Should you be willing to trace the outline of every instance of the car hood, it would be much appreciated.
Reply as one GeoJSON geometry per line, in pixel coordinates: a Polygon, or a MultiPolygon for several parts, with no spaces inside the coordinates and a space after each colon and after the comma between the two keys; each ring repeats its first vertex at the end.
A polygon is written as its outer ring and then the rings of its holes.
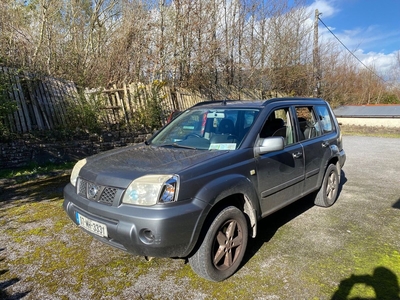
{"type": "Polygon", "coordinates": [[[222,155],[228,151],[219,151],[197,150],[179,148],[157,147],[141,144],[112,150],[87,158],[87,162],[80,172],[80,176],[88,180],[104,185],[126,188],[131,182],[134,179],[147,174],[177,174],[195,165],[215,157],[222,155]]]}

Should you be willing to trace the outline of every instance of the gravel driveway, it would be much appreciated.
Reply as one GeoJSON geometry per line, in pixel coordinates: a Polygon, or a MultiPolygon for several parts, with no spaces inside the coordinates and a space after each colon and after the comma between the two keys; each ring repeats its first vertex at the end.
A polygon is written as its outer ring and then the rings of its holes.
{"type": "Polygon", "coordinates": [[[219,283],[209,282],[196,276],[183,259],[154,259],[149,262],[106,246],[94,240],[71,223],[62,210],[62,188],[68,180],[68,175],[19,184],[0,183],[0,299],[252,299],[399,299],[400,263],[400,165],[400,139],[344,136],[344,145],[347,156],[339,199],[335,205],[328,209],[313,206],[312,199],[305,198],[261,221],[259,225],[259,235],[249,246],[243,265],[239,271],[226,281],[219,283]]]}

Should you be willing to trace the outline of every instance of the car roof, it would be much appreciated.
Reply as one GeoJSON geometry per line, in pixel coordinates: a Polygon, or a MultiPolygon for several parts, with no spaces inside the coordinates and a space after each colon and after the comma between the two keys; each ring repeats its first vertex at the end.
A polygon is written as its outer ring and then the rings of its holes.
{"type": "Polygon", "coordinates": [[[269,104],[280,102],[285,102],[288,104],[297,104],[295,103],[303,104],[320,103],[325,102],[323,99],[317,98],[289,97],[283,98],[273,98],[266,100],[216,100],[206,101],[200,102],[192,107],[198,107],[229,108],[262,108],[269,104]]]}

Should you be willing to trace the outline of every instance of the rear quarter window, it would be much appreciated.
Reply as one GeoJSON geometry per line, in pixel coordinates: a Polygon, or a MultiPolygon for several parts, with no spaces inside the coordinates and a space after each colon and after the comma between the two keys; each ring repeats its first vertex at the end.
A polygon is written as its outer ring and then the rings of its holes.
{"type": "Polygon", "coordinates": [[[321,125],[322,130],[323,134],[326,134],[331,132],[334,131],[334,127],[330,113],[327,107],[323,105],[317,105],[319,106],[315,106],[315,111],[318,120],[321,125]]]}

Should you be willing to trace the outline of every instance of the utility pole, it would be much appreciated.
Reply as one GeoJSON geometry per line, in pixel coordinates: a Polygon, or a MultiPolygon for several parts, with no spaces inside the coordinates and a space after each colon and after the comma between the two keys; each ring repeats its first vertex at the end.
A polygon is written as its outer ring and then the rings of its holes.
{"type": "Polygon", "coordinates": [[[318,9],[315,10],[314,29],[314,37],[313,58],[313,96],[315,97],[319,97],[320,95],[320,82],[321,78],[320,73],[320,62],[319,55],[318,34],[318,28],[319,14],[320,16],[318,9]]]}

